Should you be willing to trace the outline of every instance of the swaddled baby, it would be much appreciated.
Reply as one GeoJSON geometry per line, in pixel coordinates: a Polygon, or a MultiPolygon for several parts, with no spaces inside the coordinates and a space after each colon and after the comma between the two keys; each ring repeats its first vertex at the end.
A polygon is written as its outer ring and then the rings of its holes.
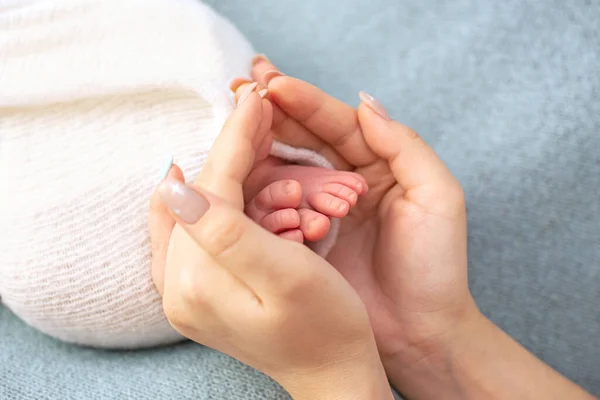
{"type": "MultiPolygon", "coordinates": [[[[136,348],[169,343],[182,339],[167,322],[162,311],[161,300],[152,283],[150,268],[151,249],[147,229],[148,199],[161,177],[160,161],[172,154],[190,182],[199,174],[209,149],[235,104],[226,86],[234,76],[248,76],[253,49],[234,27],[197,0],[157,0],[39,1],[7,1],[0,4],[0,192],[3,200],[0,209],[0,293],[3,304],[32,326],[63,341],[108,348],[136,348]]],[[[247,181],[248,215],[273,233],[308,242],[319,253],[325,255],[336,239],[338,218],[345,215],[361,192],[364,182],[354,174],[332,171],[326,160],[312,152],[275,143],[271,157],[257,166],[247,181]],[[295,181],[291,197],[275,201],[268,191],[281,189],[290,180],[295,181]],[[282,215],[294,207],[298,216],[292,223],[282,215]]]]}

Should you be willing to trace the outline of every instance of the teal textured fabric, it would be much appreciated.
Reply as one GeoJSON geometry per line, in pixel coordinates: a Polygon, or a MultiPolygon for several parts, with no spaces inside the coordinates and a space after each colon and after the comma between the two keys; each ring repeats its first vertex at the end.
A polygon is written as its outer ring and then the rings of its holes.
{"type": "MultiPolygon", "coordinates": [[[[470,285],[483,312],[542,359],[595,394],[600,396],[600,200],[600,73],[600,2],[587,0],[508,1],[376,0],[308,0],[293,2],[210,0],[210,4],[234,21],[260,51],[266,53],[284,72],[307,80],[351,104],[358,104],[357,91],[366,90],[383,102],[393,117],[416,129],[434,147],[465,187],[469,218],[470,285]]],[[[280,399],[288,396],[267,378],[218,353],[190,343],[143,352],[102,352],[60,344],[29,329],[2,308],[0,312],[0,398],[86,399],[103,398],[248,399],[280,399]]]]}

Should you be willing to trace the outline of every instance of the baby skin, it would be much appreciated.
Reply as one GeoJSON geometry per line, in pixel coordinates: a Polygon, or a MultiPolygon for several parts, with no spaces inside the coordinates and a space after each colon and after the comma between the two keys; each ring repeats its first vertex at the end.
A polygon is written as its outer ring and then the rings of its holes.
{"type": "Polygon", "coordinates": [[[324,238],[330,230],[330,218],[343,218],[357,202],[359,196],[367,192],[367,183],[361,175],[351,172],[330,170],[322,168],[288,164],[284,161],[274,157],[269,157],[257,165],[248,177],[244,186],[245,210],[247,215],[267,230],[284,238],[302,243],[306,241],[315,242],[324,238]]]}

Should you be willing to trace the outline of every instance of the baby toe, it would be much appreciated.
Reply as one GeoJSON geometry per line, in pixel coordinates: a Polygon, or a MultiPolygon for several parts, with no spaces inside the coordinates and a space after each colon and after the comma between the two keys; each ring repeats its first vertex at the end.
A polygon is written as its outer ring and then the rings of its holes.
{"type": "Polygon", "coordinates": [[[351,207],[355,206],[358,200],[358,194],[356,190],[344,185],[336,183],[328,183],[323,186],[323,192],[327,193],[338,198],[347,202],[351,207]]]}
{"type": "Polygon", "coordinates": [[[336,184],[343,185],[347,187],[355,192],[359,195],[366,193],[368,191],[368,187],[367,183],[365,179],[362,175],[352,172],[340,172],[333,176],[328,177],[329,184],[336,184]]]}
{"type": "Polygon", "coordinates": [[[293,180],[282,180],[271,183],[259,192],[245,207],[245,211],[248,216],[258,222],[259,222],[268,214],[272,213],[273,211],[298,207],[302,200],[302,188],[298,182],[293,180]]]}
{"type": "Polygon", "coordinates": [[[299,209],[300,223],[300,228],[306,240],[314,242],[321,240],[328,234],[331,224],[329,218],[318,212],[308,209],[299,209]]]}
{"type": "Polygon", "coordinates": [[[293,209],[285,209],[281,210],[278,210],[266,215],[260,222],[260,225],[267,230],[273,233],[278,233],[293,229],[299,228],[301,223],[299,214],[297,210],[293,209]]]}
{"type": "Polygon", "coordinates": [[[304,236],[301,230],[299,229],[293,229],[278,234],[278,236],[284,239],[300,243],[302,244],[304,241],[304,236]]]}
{"type": "Polygon", "coordinates": [[[322,192],[317,192],[308,196],[307,200],[310,206],[316,211],[329,217],[338,218],[342,218],[347,215],[351,207],[349,202],[343,199],[328,193],[322,192]]]}

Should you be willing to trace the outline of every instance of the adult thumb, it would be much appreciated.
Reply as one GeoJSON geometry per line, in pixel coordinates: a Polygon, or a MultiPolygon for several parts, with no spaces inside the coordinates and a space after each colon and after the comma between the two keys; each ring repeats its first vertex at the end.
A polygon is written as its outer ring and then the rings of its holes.
{"type": "Polygon", "coordinates": [[[260,155],[262,144],[268,141],[270,129],[272,122],[272,108],[269,101],[265,100],[256,92],[250,92],[245,99],[232,114],[225,124],[212,146],[202,170],[196,180],[195,184],[215,194],[242,209],[244,204],[242,185],[260,155]]]}
{"type": "MultiPolygon", "coordinates": [[[[152,257],[151,266],[153,282],[161,296],[163,295],[165,268],[169,244],[172,232],[176,222],[175,220],[165,205],[161,200],[158,192],[156,189],[151,196],[148,218],[148,229],[151,241],[152,257]]],[[[184,182],[184,175],[180,168],[176,165],[170,165],[166,177],[177,181],[184,182]]]]}
{"type": "Polygon", "coordinates": [[[310,259],[312,252],[301,244],[282,239],[265,230],[251,220],[233,204],[195,185],[187,185],[179,181],[167,178],[156,188],[161,200],[171,212],[177,222],[203,251],[215,262],[226,269],[252,289],[259,296],[274,291],[273,282],[280,282],[284,288],[287,281],[294,281],[304,268],[296,268],[290,267],[291,260],[303,260],[310,259]]]}

